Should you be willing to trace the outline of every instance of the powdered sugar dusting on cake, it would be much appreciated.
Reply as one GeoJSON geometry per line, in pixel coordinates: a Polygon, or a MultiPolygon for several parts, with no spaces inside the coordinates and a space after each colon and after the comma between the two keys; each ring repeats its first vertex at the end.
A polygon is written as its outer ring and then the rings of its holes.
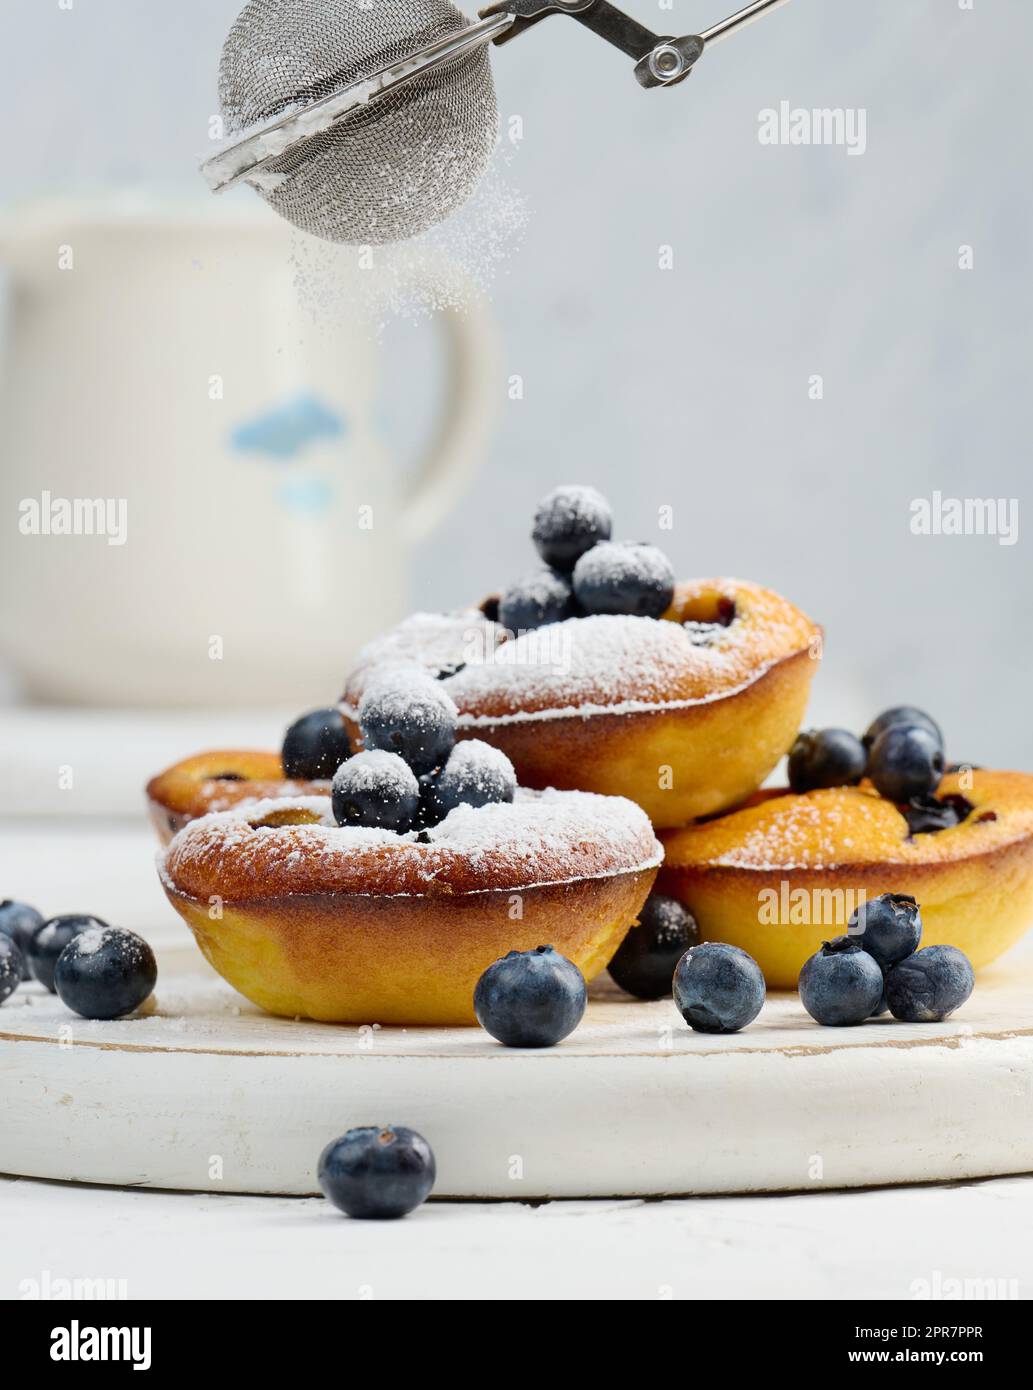
{"type": "Polygon", "coordinates": [[[753,683],[776,662],[807,648],[820,632],[810,620],[774,593],[740,580],[695,581],[677,586],[672,612],[682,612],[686,621],[610,615],[572,618],[522,634],[509,634],[474,608],[450,614],[417,613],[365,648],[345,690],[341,709],[353,719],[366,684],[385,666],[410,664],[437,675],[460,709],[459,727],[469,729],[526,720],[632,713],[688,707],[731,696],[753,683]],[[700,621],[696,601],[716,595],[734,605],[735,618],[728,626],[700,621]]]}
{"type": "Polygon", "coordinates": [[[292,779],[276,783],[266,780],[236,782],[215,778],[206,780],[200,784],[200,798],[208,811],[228,810],[232,807],[249,807],[272,795],[294,797],[309,794],[313,787],[330,789],[329,779],[317,779],[307,784],[292,779]]]}
{"type": "Polygon", "coordinates": [[[362,690],[373,681],[372,670],[379,672],[406,666],[416,667],[434,676],[452,672],[469,660],[484,660],[486,652],[504,640],[505,632],[476,609],[466,609],[448,613],[416,612],[388,631],[374,639],[361,649],[354,672],[364,674],[362,690]]]}
{"type": "MultiPolygon", "coordinates": [[[[610,713],[674,704],[682,701],[687,676],[700,689],[699,700],[710,698],[708,691],[727,659],[727,648],[717,643],[707,648],[698,647],[677,623],[631,616],[600,615],[573,619],[518,636],[499,647],[487,661],[471,662],[444,682],[467,721],[508,714],[515,705],[523,714],[566,711],[583,714],[604,711],[610,713]]],[[[722,682],[721,694],[727,693],[727,683],[722,682]]]]}
{"type": "MultiPolygon", "coordinates": [[[[727,867],[740,867],[761,870],[779,870],[800,868],[835,869],[844,846],[842,832],[843,812],[821,800],[805,796],[788,796],[777,803],[769,803],[765,822],[744,833],[740,844],[736,849],[717,855],[712,862],[727,867]]],[[[861,802],[854,813],[864,816],[868,810],[861,802]]]]}
{"type": "MultiPolygon", "coordinates": [[[[1003,804],[1006,794],[1015,795],[1006,779],[1026,775],[978,772],[963,792],[977,809],[960,824],[934,833],[912,833],[898,806],[880,796],[870,784],[814,790],[805,794],[778,793],[724,816],[673,833],[669,846],[671,868],[712,867],[782,874],[788,871],[832,871],[867,866],[915,866],[957,862],[962,857],[982,855],[1033,833],[1033,794],[1020,811],[1015,805],[1006,814],[1003,804]],[[981,821],[983,810],[993,814],[981,821]]],[[[962,791],[957,774],[948,774],[940,785],[941,796],[962,791]]]]}
{"type": "Polygon", "coordinates": [[[196,819],[177,834],[159,862],[165,884],[202,898],[225,889],[226,881],[242,884],[242,895],[262,896],[266,882],[279,884],[277,895],[336,892],[395,896],[512,889],[643,870],[658,865],[663,855],[647,817],[635,804],[622,798],[553,790],[538,792],[518,789],[514,803],[494,803],[481,807],[459,806],[430,830],[399,835],[385,830],[335,825],[328,799],[316,797],[273,800],[196,819]]]}

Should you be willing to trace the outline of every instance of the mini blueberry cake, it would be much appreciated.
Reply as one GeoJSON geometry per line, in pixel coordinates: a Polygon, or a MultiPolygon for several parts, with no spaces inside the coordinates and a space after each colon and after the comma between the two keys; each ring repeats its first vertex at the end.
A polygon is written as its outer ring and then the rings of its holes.
{"type": "MultiPolygon", "coordinates": [[[[456,804],[434,823],[418,830],[419,782],[388,763],[399,756],[371,751],[346,762],[332,796],[276,799],[205,816],[180,830],[161,859],[163,888],[214,968],[242,994],[271,1013],[335,1022],[416,1025],[474,1024],[474,990],[482,973],[504,954],[549,942],[590,980],[606,967],[647,898],[663,854],[645,814],[630,801],[575,792],[515,790],[509,799],[456,804]]],[[[497,777],[497,764],[486,761],[488,782],[497,777]]]]}
{"type": "Polygon", "coordinates": [[[524,785],[584,790],[629,797],[642,806],[657,827],[675,826],[735,805],[757,788],[790,747],[799,727],[820,653],[820,628],[783,598],[754,584],[729,579],[677,582],[667,558],[651,545],[612,542],[608,504],[590,487],[560,487],[541,503],[532,534],[543,564],[482,607],[445,614],[417,613],[366,647],[346,684],[340,707],[352,741],[361,739],[362,705],[382,672],[406,666],[437,678],[455,707],[457,736],[484,740],[507,754],[524,785]]]}
{"type": "Polygon", "coordinates": [[[963,951],[979,970],[1019,939],[1033,918],[1033,774],[978,770],[944,774],[935,791],[904,805],[884,795],[871,780],[798,792],[782,789],[760,792],[746,806],[726,815],[662,835],[666,857],[658,888],[681,902],[694,916],[704,937],[736,944],[757,959],[770,988],[795,988],[802,965],[830,938],[847,931],[846,919],[857,903],[887,893],[912,895],[921,902],[925,945],[948,944],[963,951]]]}

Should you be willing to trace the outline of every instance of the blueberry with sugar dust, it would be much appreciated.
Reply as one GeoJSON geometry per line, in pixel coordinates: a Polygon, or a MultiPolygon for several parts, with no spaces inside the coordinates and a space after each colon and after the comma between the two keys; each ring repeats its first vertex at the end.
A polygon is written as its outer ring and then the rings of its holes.
{"type": "Polygon", "coordinates": [[[463,805],[476,808],[496,803],[513,803],[517,787],[517,776],[512,763],[505,753],[480,740],[470,739],[457,743],[440,773],[427,779],[426,789],[423,793],[423,806],[427,824],[437,824],[453,810],[463,805]]]}
{"type": "Polygon", "coordinates": [[[157,977],[157,967],[153,950],[143,938],[129,930],[112,927],[92,927],[75,935],[61,953],[54,970],[54,984],[56,992],[66,1006],[86,1019],[108,1020],[122,1017],[136,1010],[152,993],[157,977]]]}
{"type": "Polygon", "coordinates": [[[612,532],[612,513],[609,503],[595,488],[582,485],[565,485],[555,489],[542,500],[535,514],[532,538],[541,558],[551,569],[570,574],[582,555],[600,542],[609,540],[612,532]]]}
{"type": "Polygon", "coordinates": [[[45,919],[39,911],[26,903],[6,898],[0,904],[0,932],[10,938],[18,948],[21,955],[24,973],[22,978],[29,978],[27,955],[31,939],[37,929],[43,925],[45,919]]]}
{"type": "Polygon", "coordinates": [[[610,976],[621,989],[637,998],[651,1000],[671,996],[674,970],[686,951],[699,943],[699,930],[695,920],[683,905],[674,898],[653,892],[640,912],[637,926],[631,928],[608,967],[610,976]]]}
{"type": "Polygon", "coordinates": [[[419,667],[399,667],[385,673],[371,684],[360,702],[358,716],[365,750],[379,750],[398,754],[418,777],[443,765],[455,742],[458,713],[455,703],[437,680],[419,667]]]}
{"type": "Polygon", "coordinates": [[[660,618],[670,605],[674,596],[675,576],[669,560],[659,549],[647,543],[629,542],[603,542],[588,550],[576,564],[573,577],[574,594],[580,608],[588,615],[621,615],[660,618]]]}
{"type": "Polygon", "coordinates": [[[420,785],[412,769],[396,754],[377,749],[359,753],[343,763],[334,776],[331,786],[331,806],[336,823],[343,827],[364,827],[388,830],[402,835],[412,829],[417,820],[420,802],[420,785]]]}
{"type": "Polygon", "coordinates": [[[29,945],[27,957],[30,974],[52,993],[56,992],[54,973],[59,957],[72,939],[81,932],[92,929],[107,929],[108,923],[96,916],[80,914],[68,914],[49,919],[34,933],[29,945]]]}
{"type": "Polygon", "coordinates": [[[4,1003],[15,991],[26,975],[25,961],[21,951],[12,938],[0,932],[0,1004],[4,1003]]]}
{"type": "Polygon", "coordinates": [[[497,620],[508,632],[517,633],[534,630],[548,624],[560,622],[575,615],[576,609],[570,578],[556,570],[541,568],[514,582],[503,593],[499,601],[497,620]]]}

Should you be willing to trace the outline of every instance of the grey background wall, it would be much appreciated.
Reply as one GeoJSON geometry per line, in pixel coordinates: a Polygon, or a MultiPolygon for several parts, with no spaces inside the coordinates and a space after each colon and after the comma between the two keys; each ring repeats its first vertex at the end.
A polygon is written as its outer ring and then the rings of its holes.
{"type": "MultiPolygon", "coordinates": [[[[532,209],[525,241],[492,293],[503,345],[498,429],[478,481],[452,519],[418,554],[411,583],[424,604],[444,606],[479,593],[527,565],[527,521],[536,497],[558,480],[591,480],[611,495],[624,535],[655,536],[657,505],[673,504],[677,527],[665,540],[682,574],[739,574],[781,589],[827,625],[827,662],[812,706],[816,720],[857,724],[882,704],[906,699],[930,706],[948,727],[953,754],[992,764],[1033,767],[1030,637],[1033,621],[1028,505],[1033,198],[1028,68],[1033,7],[1017,0],[796,0],[707,56],[689,82],[672,91],[642,92],[621,57],[575,24],[555,17],[496,55],[501,112],[522,115],[526,137],[510,175],[532,209]],[[758,142],[758,112],[786,100],[793,106],[865,108],[867,152],[852,158],[843,147],[765,147],[758,142]],[[1019,498],[1019,544],[1004,546],[991,536],[912,536],[910,503],[937,490],[948,496],[1019,498]],[[506,399],[509,374],[525,377],[524,400],[506,399]],[[960,245],[973,246],[974,269],[958,269],[960,245]],[[812,373],[824,377],[824,399],[808,398],[812,373]],[[658,269],[660,245],[673,247],[673,269],[658,269]]],[[[0,49],[9,55],[3,100],[6,122],[20,133],[4,153],[6,198],[55,187],[88,191],[117,182],[195,194],[194,168],[213,101],[215,56],[237,0],[77,0],[67,14],[52,0],[6,0],[0,15],[0,49]]],[[[667,32],[691,32],[734,8],[733,0],[675,0],[673,11],[627,0],[637,18],[667,32]]],[[[431,373],[431,330],[395,345],[402,361],[431,373]]],[[[389,408],[403,414],[408,398],[400,383],[389,408]]]]}

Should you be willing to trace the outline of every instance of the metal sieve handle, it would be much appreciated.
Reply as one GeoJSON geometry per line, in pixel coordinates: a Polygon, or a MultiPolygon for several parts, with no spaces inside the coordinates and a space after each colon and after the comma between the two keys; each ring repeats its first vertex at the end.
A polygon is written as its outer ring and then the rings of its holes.
{"type": "Polygon", "coordinates": [[[754,0],[754,2],[700,33],[699,37],[703,39],[705,45],[711,45],[759,19],[762,15],[779,7],[787,2],[787,0],[754,0]]]}

